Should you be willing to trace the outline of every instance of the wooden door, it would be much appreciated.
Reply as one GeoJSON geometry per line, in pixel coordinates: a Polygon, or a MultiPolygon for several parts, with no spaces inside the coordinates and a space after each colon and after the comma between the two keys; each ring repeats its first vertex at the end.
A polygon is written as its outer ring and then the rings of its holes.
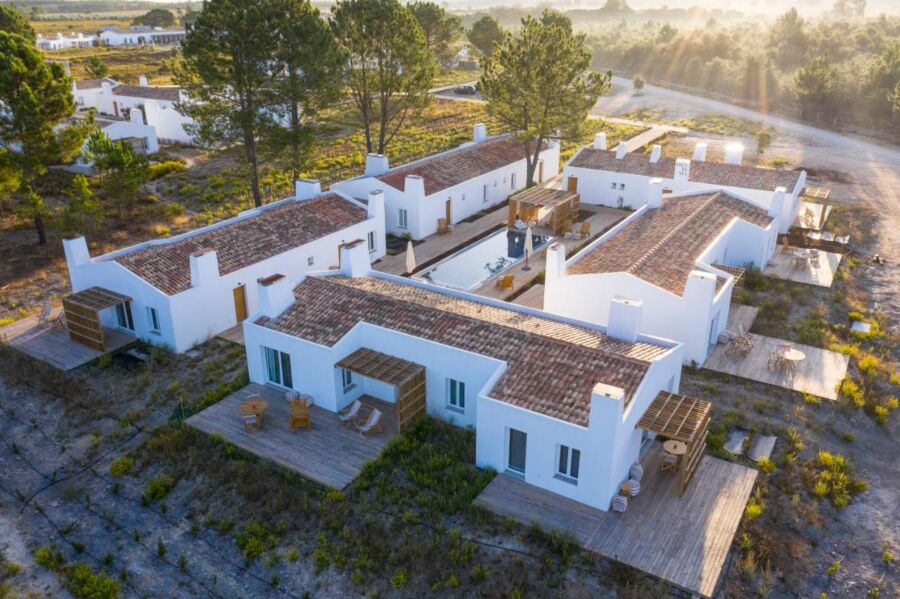
{"type": "Polygon", "coordinates": [[[538,181],[540,184],[543,180],[544,162],[541,158],[538,162],[538,181]]]}
{"type": "Polygon", "coordinates": [[[453,224],[452,217],[452,198],[448,198],[445,203],[445,217],[448,225],[453,224]]]}
{"type": "Polygon", "coordinates": [[[118,103],[114,101],[113,104],[114,111],[114,115],[117,117],[119,117],[119,110],[118,103]]]}
{"type": "Polygon", "coordinates": [[[527,434],[521,431],[514,429],[509,429],[509,441],[508,464],[508,469],[519,474],[524,474],[526,465],[526,456],[527,434]]]}
{"type": "Polygon", "coordinates": [[[569,176],[567,182],[567,191],[572,192],[577,192],[577,177],[569,176]]]}
{"type": "Polygon", "coordinates": [[[246,300],[245,285],[242,284],[234,288],[233,293],[236,321],[241,322],[248,317],[246,300]]]}

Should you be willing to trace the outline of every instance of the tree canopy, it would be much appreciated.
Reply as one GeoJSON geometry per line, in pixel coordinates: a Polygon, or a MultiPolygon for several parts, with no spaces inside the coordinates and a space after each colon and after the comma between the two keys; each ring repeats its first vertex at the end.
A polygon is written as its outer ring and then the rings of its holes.
{"type": "Polygon", "coordinates": [[[133,25],[142,25],[152,27],[170,27],[176,24],[176,17],[171,11],[160,8],[154,8],[143,15],[136,17],[132,22],[133,25]]]}
{"type": "Polygon", "coordinates": [[[484,64],[484,72],[481,79],[481,92],[487,103],[487,112],[516,133],[522,144],[527,163],[527,184],[532,185],[539,155],[545,141],[554,137],[575,135],[599,97],[609,89],[611,74],[590,73],[591,53],[585,48],[585,36],[571,34],[571,25],[567,26],[556,18],[547,19],[546,23],[527,15],[523,20],[520,32],[515,36],[507,35],[484,64]]]}
{"type": "Polygon", "coordinates": [[[813,112],[826,109],[826,105],[835,82],[835,73],[826,59],[820,57],[799,69],[794,76],[794,83],[801,109],[801,115],[805,118],[813,117],[813,112]]]}
{"type": "Polygon", "coordinates": [[[438,61],[447,61],[453,56],[453,45],[461,35],[463,31],[461,20],[456,16],[448,15],[444,9],[433,2],[418,1],[409,4],[409,8],[422,29],[426,46],[434,55],[438,61]]]}
{"type": "Polygon", "coordinates": [[[109,68],[103,60],[98,55],[94,55],[89,57],[86,63],[85,68],[86,72],[90,78],[98,79],[107,77],[109,73],[109,68]]]}
{"type": "Polygon", "coordinates": [[[35,31],[26,18],[13,6],[6,4],[0,4],[0,31],[20,35],[33,43],[36,39],[35,31]]]}
{"type": "Polygon", "coordinates": [[[472,27],[467,34],[468,39],[473,46],[484,56],[490,56],[494,50],[494,45],[502,40],[504,36],[504,32],[496,19],[489,15],[486,15],[473,23],[472,27]]]}
{"type": "Polygon", "coordinates": [[[341,0],[336,4],[333,26],[338,41],[347,54],[349,63],[348,82],[352,100],[359,112],[363,125],[367,151],[383,153],[406,119],[410,111],[427,103],[435,69],[432,53],[428,50],[422,30],[411,11],[396,0],[341,0]]]}

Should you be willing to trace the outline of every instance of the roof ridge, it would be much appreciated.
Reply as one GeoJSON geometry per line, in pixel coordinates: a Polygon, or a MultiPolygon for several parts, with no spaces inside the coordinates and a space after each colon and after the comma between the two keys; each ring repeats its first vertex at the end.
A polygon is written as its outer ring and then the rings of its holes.
{"type": "Polygon", "coordinates": [[[681,231],[687,224],[692,223],[701,210],[707,207],[715,200],[719,198],[721,192],[717,191],[709,197],[676,226],[672,229],[641,257],[630,266],[626,272],[632,273],[642,266],[654,255],[673,237],[681,231]]]}

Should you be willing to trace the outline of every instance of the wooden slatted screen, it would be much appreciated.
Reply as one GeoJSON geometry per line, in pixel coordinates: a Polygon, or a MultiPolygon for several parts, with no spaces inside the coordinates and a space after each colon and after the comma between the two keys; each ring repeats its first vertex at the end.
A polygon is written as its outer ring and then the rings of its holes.
{"type": "Polygon", "coordinates": [[[130,301],[130,297],[99,287],[93,287],[82,291],[77,292],[63,298],[63,305],[66,321],[66,326],[72,340],[99,351],[105,350],[105,339],[102,325],[99,315],[100,310],[112,307],[130,301]]]}

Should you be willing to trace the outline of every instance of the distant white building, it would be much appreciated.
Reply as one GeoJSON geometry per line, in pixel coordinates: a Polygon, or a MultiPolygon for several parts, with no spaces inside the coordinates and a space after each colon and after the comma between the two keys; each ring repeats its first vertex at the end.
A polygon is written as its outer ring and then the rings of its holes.
{"type": "MultiPolygon", "coordinates": [[[[564,246],[556,243],[547,250],[544,307],[546,311],[609,326],[610,334],[615,334],[615,322],[633,318],[635,328],[646,334],[675,340],[683,344],[685,363],[703,364],[726,326],[733,289],[740,269],[751,265],[762,269],[774,253],[777,243],[778,210],[767,211],[727,191],[696,192],[662,198],[660,179],[652,181],[646,203],[591,244],[567,260],[564,246]]],[[[783,191],[775,204],[786,201],[783,191]]]]}
{"type": "Polygon", "coordinates": [[[94,35],[88,35],[80,32],[69,36],[65,36],[61,33],[57,33],[55,37],[46,38],[39,35],[36,40],[37,47],[43,50],[62,50],[72,48],[79,48],[92,47],[98,42],[99,38],[94,35]]]}
{"type": "Polygon", "coordinates": [[[99,38],[102,43],[109,46],[134,45],[169,45],[182,43],[186,35],[186,30],[182,28],[153,28],[145,26],[134,26],[123,30],[113,27],[107,28],[100,33],[99,38]]]}
{"type": "Polygon", "coordinates": [[[155,128],[157,139],[164,143],[173,143],[192,144],[193,140],[186,127],[196,122],[191,118],[180,113],[177,106],[188,101],[187,95],[178,87],[170,86],[150,86],[146,77],[141,75],[139,85],[131,85],[121,84],[110,78],[81,80],[73,82],[73,94],[77,105],[82,109],[95,108],[99,114],[129,120],[132,109],[138,109],[142,112],[144,123],[155,128]]]}
{"type": "Polygon", "coordinates": [[[383,203],[382,193],[371,194],[366,205],[333,192],[322,193],[318,182],[298,180],[294,197],[243,212],[236,217],[168,239],[158,239],[92,258],[84,236],[65,240],[64,247],[73,291],[77,292],[94,287],[110,290],[131,298],[128,302],[99,313],[103,325],[129,332],[148,342],[182,352],[232,327],[260,308],[256,280],[277,271],[298,279],[304,273],[339,266],[339,245],[359,239],[366,245],[366,260],[376,260],[385,254],[383,203]]]}
{"type": "Polygon", "coordinates": [[[567,185],[575,184],[583,202],[615,207],[636,209],[645,204],[649,195],[649,186],[652,179],[660,178],[666,191],[682,193],[720,189],[733,192],[765,210],[769,209],[774,196],[781,190],[786,191],[786,200],[778,221],[778,232],[786,233],[796,218],[801,206],[800,197],[806,184],[806,172],[742,165],[743,148],[739,143],[726,146],[725,163],[714,163],[706,160],[706,143],[697,144],[692,159],[671,159],[663,156],[661,146],[654,145],[650,155],[626,152],[624,141],[614,150],[607,150],[606,135],[601,133],[596,136],[593,146],[580,149],[562,169],[567,185]]]}
{"type": "MultiPolygon", "coordinates": [[[[444,219],[451,225],[466,219],[485,209],[504,202],[510,195],[526,187],[526,161],[522,144],[507,134],[488,138],[484,124],[477,124],[474,129],[474,140],[454,149],[439,153],[399,167],[389,168],[388,157],[370,153],[366,158],[365,175],[337,183],[332,188],[362,199],[373,189],[383,189],[385,194],[387,231],[398,235],[408,234],[414,239],[421,239],[438,232],[438,219],[444,219]]],[[[559,143],[552,139],[541,152],[534,180],[538,182],[557,176],[559,166],[559,143]]]]}
{"type": "Polygon", "coordinates": [[[340,271],[310,273],[298,281],[275,271],[260,282],[260,310],[243,324],[250,381],[311,395],[316,406],[337,412],[364,394],[396,405],[398,414],[425,414],[476,430],[476,463],[601,510],[609,510],[611,500],[640,459],[642,444],[653,434],[637,426],[650,407],[679,388],[683,348],[679,343],[643,336],[627,321],[618,329],[624,340],[603,327],[371,270],[364,244],[357,242],[343,245],[340,271]],[[357,355],[389,372],[416,372],[416,395],[412,397],[374,375],[366,376],[349,366],[357,355]]]}

